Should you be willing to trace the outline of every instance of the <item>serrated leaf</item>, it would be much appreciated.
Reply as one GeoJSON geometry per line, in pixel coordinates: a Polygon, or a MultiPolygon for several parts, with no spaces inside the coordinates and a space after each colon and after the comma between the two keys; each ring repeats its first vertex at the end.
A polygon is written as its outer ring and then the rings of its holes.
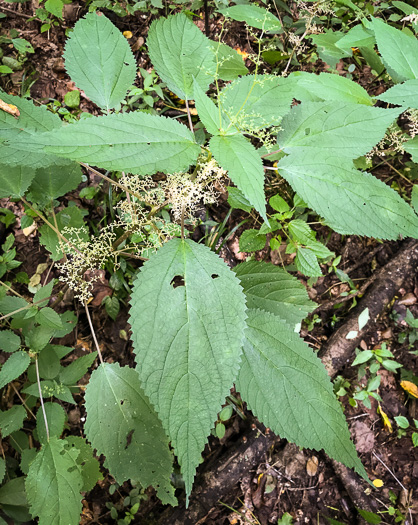
{"type": "Polygon", "coordinates": [[[31,463],[25,485],[28,501],[30,505],[30,511],[33,517],[39,517],[39,525],[76,525],[79,521],[82,508],[80,491],[84,482],[78,470],[74,468],[79,451],[73,448],[68,451],[65,447],[67,441],[52,437],[41,449],[37,454],[35,460],[31,463]]]}
{"type": "Polygon", "coordinates": [[[245,323],[245,298],[237,278],[221,259],[208,248],[188,240],[172,239],[161,248],[142,268],[135,282],[131,302],[130,321],[139,374],[145,391],[156,408],[178,457],[186,487],[186,494],[190,494],[196,468],[201,460],[201,454],[213,424],[238,371],[242,336],[245,323]]]}
{"type": "Polygon", "coordinates": [[[193,77],[203,91],[206,91],[209,85],[213,80],[216,69],[215,59],[210,40],[183,13],[179,13],[166,18],[162,17],[154,21],[151,25],[148,33],[147,44],[151,60],[157,72],[169,89],[182,99],[188,100],[193,99],[193,77]]]}
{"type": "Polygon", "coordinates": [[[418,79],[418,40],[414,37],[407,34],[383,22],[382,20],[373,18],[373,27],[379,51],[386,66],[395,72],[397,76],[396,81],[401,80],[418,79]]]}
{"type": "Polygon", "coordinates": [[[317,50],[319,57],[331,67],[335,68],[340,59],[345,57],[352,56],[352,51],[340,48],[336,45],[341,38],[344,37],[344,33],[330,30],[325,30],[325,33],[314,35],[310,37],[313,43],[317,46],[317,50]]]}
{"type": "Polygon", "coordinates": [[[382,94],[378,96],[379,99],[389,103],[398,105],[410,108],[418,108],[418,79],[411,79],[413,80],[408,80],[401,84],[396,85],[391,88],[382,94]]]}
{"type": "Polygon", "coordinates": [[[418,218],[414,213],[412,209],[396,192],[368,173],[363,173],[355,169],[351,162],[335,157],[322,158],[322,154],[300,154],[283,158],[279,163],[278,168],[281,175],[290,183],[293,188],[319,215],[323,216],[331,227],[340,233],[362,235],[386,239],[396,239],[400,234],[413,237],[417,236],[418,228],[418,218]]]}
{"type": "Polygon", "coordinates": [[[131,112],[104,116],[81,120],[68,126],[64,126],[52,133],[38,134],[37,136],[20,143],[16,139],[12,145],[23,149],[44,147],[44,152],[78,161],[82,161],[105,169],[125,171],[145,175],[156,171],[171,172],[182,171],[195,161],[201,149],[195,142],[193,135],[187,127],[172,119],[140,112],[131,112]]]}
{"type": "Polygon", "coordinates": [[[273,33],[281,32],[282,26],[280,20],[266,9],[252,4],[243,4],[227,7],[229,8],[219,9],[219,12],[225,16],[241,22],[246,22],[249,26],[261,29],[266,32],[273,33]]]}
{"type": "Polygon", "coordinates": [[[19,507],[27,507],[28,503],[27,502],[24,483],[26,478],[22,477],[15,478],[4,484],[0,489],[0,504],[5,505],[9,505],[19,507]]]}
{"type": "Polygon", "coordinates": [[[77,456],[76,463],[79,471],[83,479],[83,483],[82,492],[87,492],[93,489],[98,480],[102,479],[99,462],[93,455],[93,448],[87,443],[85,439],[79,436],[66,436],[67,445],[67,449],[74,447],[79,451],[79,455],[77,456]]]}
{"type": "Polygon", "coordinates": [[[247,75],[248,71],[241,56],[236,51],[226,44],[215,42],[211,42],[216,55],[217,65],[218,66],[217,73],[220,79],[227,81],[231,81],[236,79],[240,76],[247,75]]]}
{"type": "MultiPolygon", "coordinates": [[[[66,418],[66,413],[63,407],[57,403],[51,402],[44,402],[44,407],[48,425],[49,436],[59,438],[63,431],[66,418]]],[[[44,418],[44,414],[42,408],[38,408],[37,415],[36,426],[39,440],[42,445],[46,444],[48,440],[44,418]]]]}
{"type": "Polygon", "coordinates": [[[240,209],[249,213],[250,213],[253,207],[247,198],[243,194],[239,189],[232,186],[228,187],[228,204],[234,209],[240,209]]]}
{"type": "Polygon", "coordinates": [[[47,0],[45,3],[45,8],[48,12],[61,19],[63,18],[63,12],[64,4],[63,0],[47,0]]]}
{"type": "Polygon", "coordinates": [[[23,422],[26,417],[26,411],[23,405],[14,405],[9,410],[5,411],[0,411],[0,427],[2,438],[5,438],[14,432],[21,429],[23,425],[23,422]]]}
{"type": "Polygon", "coordinates": [[[403,146],[405,151],[411,154],[412,158],[414,162],[418,163],[418,136],[417,136],[412,139],[407,141],[403,146]]]}
{"type": "Polygon", "coordinates": [[[42,379],[55,379],[61,369],[60,360],[52,345],[46,345],[39,354],[38,361],[39,374],[42,379]]]}
{"type": "Polygon", "coordinates": [[[320,149],[323,155],[345,157],[353,159],[363,155],[372,149],[372,147],[382,139],[387,129],[400,113],[402,109],[385,109],[350,103],[334,102],[330,103],[314,102],[306,102],[292,108],[289,114],[284,117],[281,125],[283,129],[278,135],[277,142],[286,153],[290,153],[294,151],[313,152],[320,149]]]}
{"type": "Polygon", "coordinates": [[[19,336],[10,330],[4,329],[0,333],[0,349],[6,352],[12,353],[19,349],[21,344],[21,340],[19,336]]]}
{"type": "Polygon", "coordinates": [[[23,351],[19,351],[10,355],[6,362],[2,366],[0,370],[0,388],[2,388],[8,383],[16,379],[25,372],[28,367],[30,363],[30,358],[27,352],[23,351]]]}
{"type": "Polygon", "coordinates": [[[60,160],[56,157],[47,155],[42,152],[38,153],[34,152],[23,151],[13,146],[14,141],[24,142],[39,133],[46,132],[61,127],[62,123],[58,115],[52,113],[47,110],[46,106],[36,106],[29,100],[15,96],[9,95],[0,90],[0,97],[5,103],[14,105],[19,109],[20,115],[17,119],[5,112],[0,111],[0,156],[2,164],[27,166],[31,168],[36,168],[56,164],[60,160]],[[3,140],[9,140],[11,144],[8,146],[3,145],[3,140]]]}
{"type": "Polygon", "coordinates": [[[240,281],[247,299],[247,307],[250,309],[261,309],[276,315],[290,324],[294,325],[302,321],[316,306],[312,301],[310,301],[305,288],[301,282],[284,270],[272,264],[259,261],[249,261],[237,265],[234,270],[240,281]]]}
{"type": "Polygon", "coordinates": [[[51,296],[54,284],[54,280],[51,280],[49,283],[41,287],[35,294],[33,299],[33,303],[37,303],[37,307],[39,308],[43,307],[47,305],[51,296]]]}
{"type": "Polygon", "coordinates": [[[235,125],[244,132],[248,129],[260,129],[278,124],[282,121],[282,117],[289,111],[294,95],[294,82],[286,78],[267,75],[247,75],[227,85],[221,92],[219,98],[219,105],[235,125]]]}
{"type": "Polygon", "coordinates": [[[174,489],[169,482],[172,469],[172,458],[168,445],[168,440],[156,414],[141,388],[138,373],[129,367],[121,367],[116,363],[111,364],[105,363],[92,373],[85,395],[87,415],[85,427],[86,436],[98,453],[106,456],[105,465],[119,484],[129,479],[138,480],[144,488],[150,485],[155,487],[162,502],[175,505],[174,489]]]}
{"type": "Polygon", "coordinates": [[[234,183],[260,214],[266,222],[267,220],[264,190],[264,171],[262,162],[255,148],[241,135],[235,135],[233,136],[213,136],[210,141],[209,146],[214,157],[220,166],[228,171],[228,175],[234,183]]]}
{"type": "Polygon", "coordinates": [[[245,252],[249,253],[261,250],[265,247],[266,243],[266,235],[260,234],[260,231],[255,229],[248,229],[243,232],[240,237],[239,242],[239,246],[240,252],[245,252]]]}
{"type": "MultiPolygon", "coordinates": [[[[0,198],[5,198],[9,197],[14,198],[19,198],[23,196],[30,185],[35,175],[35,170],[28,166],[13,166],[5,164],[0,164],[0,198]]],[[[3,147],[0,144],[0,153],[3,147]]]]}
{"type": "Polygon", "coordinates": [[[29,189],[29,199],[40,206],[44,206],[51,203],[55,199],[66,194],[70,191],[75,189],[81,183],[82,177],[81,167],[76,163],[70,163],[63,166],[57,166],[37,169],[29,189]]]}
{"type": "Polygon", "coordinates": [[[78,88],[82,89],[89,98],[101,108],[108,111],[118,106],[135,80],[136,74],[136,68],[135,59],[127,40],[108,18],[97,13],[89,13],[75,24],[74,29],[67,41],[64,53],[65,65],[68,73],[78,88]]]}
{"type": "Polygon", "coordinates": [[[295,263],[298,271],[307,276],[312,277],[317,277],[322,276],[322,272],[317,260],[316,256],[312,250],[308,248],[298,248],[295,259],[295,263]]]}
{"type": "Polygon", "coordinates": [[[323,365],[308,346],[295,334],[290,326],[273,314],[257,310],[249,310],[245,335],[243,360],[237,383],[237,387],[243,398],[257,417],[267,426],[280,436],[300,446],[319,450],[323,449],[328,455],[354,469],[367,480],[367,475],[356,453],[341,407],[334,394],[332,384],[323,365]]]}
{"type": "Polygon", "coordinates": [[[58,313],[53,310],[53,308],[45,307],[40,310],[36,316],[36,320],[39,324],[49,328],[58,329],[62,328],[62,322],[60,317],[58,313]]]}
{"type": "Polygon", "coordinates": [[[62,368],[59,377],[60,381],[64,384],[70,386],[75,386],[80,379],[85,375],[96,359],[97,354],[96,350],[86,355],[79,357],[65,367],[62,368]]]}
{"type": "Polygon", "coordinates": [[[337,74],[323,73],[317,74],[299,71],[291,74],[288,78],[292,79],[296,82],[296,87],[293,92],[294,98],[303,102],[320,100],[325,101],[331,101],[347,102],[372,106],[373,101],[364,88],[350,79],[341,76],[337,74]]]}
{"type": "Polygon", "coordinates": [[[194,98],[199,117],[209,133],[213,135],[219,135],[222,129],[226,129],[228,126],[227,120],[215,103],[207,96],[201,88],[198,83],[194,83],[194,98]]]}
{"type": "Polygon", "coordinates": [[[351,52],[351,48],[355,47],[362,48],[373,48],[376,42],[375,37],[373,31],[366,28],[360,23],[352,28],[341,38],[335,43],[335,46],[348,52],[351,52]]]}

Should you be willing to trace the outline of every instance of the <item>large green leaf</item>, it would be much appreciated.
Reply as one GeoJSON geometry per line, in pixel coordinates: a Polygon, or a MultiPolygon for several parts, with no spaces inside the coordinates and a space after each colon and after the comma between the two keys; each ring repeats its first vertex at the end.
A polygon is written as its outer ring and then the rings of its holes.
{"type": "Polygon", "coordinates": [[[293,154],[280,160],[278,167],[279,172],[310,207],[325,218],[327,222],[332,228],[341,233],[362,235],[386,239],[395,239],[400,235],[416,237],[418,233],[418,218],[414,213],[412,209],[396,192],[379,180],[367,173],[363,173],[355,169],[351,161],[340,157],[324,157],[322,152],[313,154],[309,153],[299,155],[293,154]]]}
{"type": "Polygon", "coordinates": [[[280,436],[300,446],[319,450],[323,449],[328,455],[354,469],[367,480],[367,475],[362,464],[358,458],[341,407],[334,394],[332,384],[323,365],[310,348],[295,334],[290,326],[273,314],[259,310],[249,310],[244,344],[242,364],[236,386],[249,407],[262,422],[280,436]]]}
{"type": "Polygon", "coordinates": [[[92,373],[85,395],[87,415],[85,426],[86,436],[98,453],[106,456],[105,465],[119,484],[129,479],[138,480],[143,487],[154,486],[158,491],[158,495],[163,502],[175,505],[177,501],[174,495],[174,489],[170,483],[170,475],[172,471],[172,456],[169,449],[167,437],[155,412],[141,388],[138,373],[129,367],[122,367],[117,363],[110,364],[104,363],[92,373]]]}
{"type": "Polygon", "coordinates": [[[413,36],[411,36],[385,23],[379,19],[373,19],[373,26],[379,51],[383,61],[389,69],[389,73],[393,70],[397,75],[396,80],[418,79],[418,40],[413,36]]]}
{"type": "Polygon", "coordinates": [[[284,270],[272,264],[258,261],[249,261],[237,265],[234,270],[240,281],[246,295],[248,308],[258,308],[272,313],[291,324],[296,324],[303,320],[316,306],[313,302],[309,300],[305,287],[294,277],[284,270]]]}
{"type": "Polygon", "coordinates": [[[212,45],[215,52],[217,64],[217,73],[220,79],[227,81],[231,81],[236,79],[240,76],[247,75],[248,70],[244,63],[242,56],[238,54],[236,50],[225,44],[216,42],[212,42],[212,45]]]}
{"type": "Polygon", "coordinates": [[[232,6],[219,10],[223,15],[238,21],[246,22],[249,26],[261,29],[265,32],[276,33],[281,32],[282,28],[282,24],[278,18],[264,8],[251,4],[241,4],[232,6]]]}
{"type": "Polygon", "coordinates": [[[82,477],[76,467],[76,461],[79,451],[74,448],[68,449],[64,448],[67,442],[51,436],[49,442],[45,444],[37,454],[35,460],[31,463],[26,481],[26,491],[32,517],[39,517],[39,525],[75,525],[79,523],[82,506],[80,493],[83,483],[82,477]]]}
{"type": "Polygon", "coordinates": [[[82,178],[82,174],[80,166],[75,161],[63,166],[50,166],[46,168],[40,168],[36,170],[35,176],[29,188],[29,198],[40,206],[46,205],[58,197],[62,196],[74,189],[81,183],[82,178]]]}
{"type": "MultiPolygon", "coordinates": [[[[0,198],[10,197],[17,198],[23,196],[30,185],[35,175],[35,170],[29,166],[24,166],[18,165],[14,166],[5,164],[0,164],[0,198]]],[[[0,144],[0,152],[3,150],[2,146],[0,144]]]]}
{"type": "Polygon", "coordinates": [[[204,92],[196,82],[194,85],[194,97],[197,111],[201,120],[207,131],[213,135],[219,135],[222,129],[226,129],[228,126],[228,122],[225,116],[218,107],[204,92]]]}
{"type": "Polygon", "coordinates": [[[283,131],[279,132],[277,141],[281,148],[287,153],[299,151],[298,155],[301,155],[301,150],[309,154],[320,150],[323,155],[346,157],[353,159],[367,153],[377,143],[382,139],[388,127],[400,113],[402,109],[385,109],[350,103],[339,103],[307,102],[294,107],[282,122],[283,131]]]}
{"type": "Polygon", "coordinates": [[[169,89],[182,99],[188,100],[193,99],[193,78],[205,92],[213,79],[216,71],[215,56],[209,39],[182,12],[167,18],[160,17],[151,24],[148,35],[147,42],[150,58],[156,70],[169,89]]]}
{"type": "Polygon", "coordinates": [[[361,23],[360,23],[351,29],[341,38],[335,43],[336,47],[344,50],[350,53],[353,47],[364,48],[369,48],[373,49],[376,41],[373,31],[364,27],[361,23]]]}
{"type": "Polygon", "coordinates": [[[378,96],[379,99],[389,103],[411,108],[418,108],[418,79],[412,79],[404,82],[404,83],[394,86],[382,94],[378,96]]]}
{"type": "Polygon", "coordinates": [[[61,127],[62,123],[58,115],[52,113],[47,110],[46,106],[36,106],[30,101],[20,97],[9,95],[0,90],[0,98],[5,102],[16,106],[19,109],[20,115],[17,119],[4,111],[0,111],[0,154],[1,164],[6,164],[28,166],[31,168],[36,168],[56,164],[59,162],[64,163],[53,156],[47,156],[44,152],[28,151],[23,151],[19,148],[14,147],[15,141],[24,143],[27,140],[31,140],[34,135],[61,127]],[[9,143],[7,148],[3,143],[6,139],[9,143]]]}
{"type": "Polygon", "coordinates": [[[271,75],[247,75],[227,85],[220,94],[219,99],[219,103],[222,108],[236,126],[245,132],[247,129],[251,130],[255,130],[279,124],[285,114],[289,111],[292,100],[294,96],[294,82],[288,79],[271,75]]]}
{"type": "Polygon", "coordinates": [[[187,127],[172,119],[138,112],[133,112],[87,119],[61,128],[50,133],[44,133],[21,142],[14,141],[14,145],[24,150],[33,147],[38,150],[41,145],[45,152],[98,166],[105,169],[125,171],[145,175],[156,171],[173,172],[185,170],[197,157],[201,149],[194,141],[193,135],[187,127]]]}
{"type": "Polygon", "coordinates": [[[113,24],[103,15],[96,13],[89,13],[75,24],[74,29],[66,43],[64,55],[66,69],[71,78],[76,84],[95,103],[104,110],[114,109],[123,100],[129,87],[134,83],[136,74],[136,66],[134,57],[127,40],[113,24]]]}
{"type": "Polygon", "coordinates": [[[264,171],[261,159],[256,150],[242,135],[235,135],[233,136],[216,136],[212,137],[209,144],[211,152],[218,163],[221,167],[228,171],[228,175],[237,186],[265,220],[267,220],[264,190],[264,171]]]}
{"type": "Polygon", "coordinates": [[[315,101],[319,100],[326,101],[350,102],[360,104],[373,105],[373,101],[364,88],[350,79],[341,76],[336,74],[324,73],[318,75],[300,71],[291,74],[288,78],[294,79],[296,83],[296,87],[293,93],[294,98],[301,101],[315,101]]]}
{"type": "Polygon", "coordinates": [[[143,267],[134,285],[131,302],[130,321],[139,374],[145,391],[156,408],[178,457],[186,487],[187,496],[191,491],[194,475],[210,430],[238,372],[245,319],[245,298],[237,278],[221,259],[208,248],[189,240],[172,239],[159,250],[143,267]]]}

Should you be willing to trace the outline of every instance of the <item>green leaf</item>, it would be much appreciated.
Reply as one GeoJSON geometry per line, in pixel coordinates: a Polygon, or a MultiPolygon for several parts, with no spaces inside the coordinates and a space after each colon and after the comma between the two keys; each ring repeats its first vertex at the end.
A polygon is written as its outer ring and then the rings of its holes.
{"type": "Polygon", "coordinates": [[[416,213],[418,214],[418,184],[414,184],[411,195],[411,203],[416,213]]]}
{"type": "Polygon", "coordinates": [[[249,26],[261,29],[265,32],[274,33],[279,33],[282,29],[282,24],[278,18],[264,8],[251,4],[243,4],[239,5],[235,5],[224,9],[219,9],[219,12],[225,16],[241,22],[246,22],[249,26]]]}
{"type": "MultiPolygon", "coordinates": [[[[48,424],[49,436],[59,438],[63,432],[66,419],[66,412],[62,406],[55,402],[45,402],[44,405],[45,412],[48,424]]],[[[45,445],[48,441],[42,408],[38,408],[37,415],[36,426],[39,440],[41,444],[45,445]]]]}
{"type": "Polygon", "coordinates": [[[128,90],[134,83],[136,75],[136,65],[134,56],[127,40],[108,18],[98,13],[89,13],[75,24],[74,29],[66,43],[64,55],[66,70],[79,89],[83,90],[88,97],[101,108],[108,111],[118,106],[125,96],[128,90]]]}
{"type": "Polygon", "coordinates": [[[319,450],[323,449],[328,455],[354,469],[367,480],[367,475],[356,453],[341,407],[334,394],[332,384],[323,365],[308,346],[295,334],[290,326],[273,314],[257,310],[249,310],[244,344],[242,364],[238,379],[237,386],[243,398],[257,417],[281,437],[285,438],[299,446],[319,450]]]}
{"type": "Polygon", "coordinates": [[[302,101],[332,101],[347,102],[372,106],[374,102],[365,89],[353,81],[337,74],[323,73],[318,75],[301,71],[291,73],[288,78],[295,80],[296,84],[296,89],[292,92],[295,99],[302,101]]]}
{"type": "Polygon", "coordinates": [[[97,482],[99,480],[103,478],[100,471],[100,463],[93,455],[93,448],[87,443],[85,439],[79,436],[66,436],[67,445],[67,449],[74,447],[79,451],[79,455],[77,456],[76,463],[79,471],[83,479],[83,486],[81,490],[83,492],[87,492],[93,489],[97,482]]]}
{"type": "Polygon", "coordinates": [[[403,429],[407,429],[409,426],[409,422],[407,418],[403,416],[396,416],[394,418],[398,426],[403,429]]]}
{"type": "Polygon", "coordinates": [[[130,321],[139,374],[145,391],[156,408],[178,457],[186,487],[186,494],[190,494],[196,467],[201,462],[201,453],[222,405],[238,372],[242,336],[245,323],[245,298],[237,278],[221,259],[208,248],[188,240],[172,239],[145,263],[135,282],[131,302],[130,321]]]}
{"type": "Polygon", "coordinates": [[[277,194],[270,198],[269,201],[270,206],[276,211],[283,213],[288,211],[290,210],[290,206],[288,204],[281,196],[277,194]]]}
{"type": "Polygon", "coordinates": [[[182,12],[167,18],[160,17],[152,23],[149,30],[147,42],[150,58],[158,74],[169,89],[182,99],[188,100],[193,99],[193,78],[205,93],[209,85],[213,80],[216,69],[215,59],[210,40],[182,12]]]}
{"type": "Polygon", "coordinates": [[[240,281],[247,299],[247,307],[251,309],[261,309],[276,315],[290,324],[294,325],[302,321],[316,306],[313,302],[309,300],[305,287],[294,277],[284,270],[272,264],[258,261],[249,261],[238,265],[233,269],[240,281]]]}
{"type": "Polygon", "coordinates": [[[15,405],[10,409],[0,413],[0,427],[2,438],[5,438],[14,432],[21,429],[23,425],[23,422],[26,417],[26,411],[23,405],[15,405]]]}
{"type": "Polygon", "coordinates": [[[41,350],[38,360],[39,374],[42,379],[55,379],[61,370],[60,359],[54,349],[53,345],[47,345],[41,350]]]}
{"type": "Polygon", "coordinates": [[[388,68],[396,73],[395,81],[413,79],[418,79],[418,40],[414,37],[407,34],[383,22],[382,20],[373,18],[373,27],[379,51],[383,61],[388,68]]]}
{"type": "Polygon", "coordinates": [[[233,136],[213,136],[210,141],[209,146],[214,157],[220,166],[228,171],[228,175],[235,184],[254,207],[258,211],[265,221],[267,221],[266,209],[264,191],[264,171],[261,160],[255,148],[241,135],[235,135],[233,136]]]}
{"type": "Polygon", "coordinates": [[[412,79],[405,82],[399,85],[395,85],[384,93],[378,96],[379,99],[389,103],[398,105],[410,108],[418,108],[418,79],[412,79]]]}
{"type": "Polygon", "coordinates": [[[351,366],[356,366],[365,363],[370,360],[374,356],[373,352],[369,350],[364,350],[366,351],[359,352],[359,353],[354,360],[351,366]]]}
{"type": "Polygon", "coordinates": [[[376,42],[373,31],[367,29],[360,23],[351,29],[341,38],[335,43],[337,47],[351,53],[351,48],[355,47],[362,48],[373,48],[376,42]]]}
{"type": "Polygon", "coordinates": [[[38,303],[37,306],[39,308],[43,307],[47,305],[52,294],[52,292],[54,284],[54,280],[51,280],[49,283],[41,287],[35,294],[33,300],[34,303],[38,303]]]}
{"type": "Polygon", "coordinates": [[[225,44],[217,42],[211,42],[216,56],[218,69],[217,72],[219,78],[225,81],[231,81],[236,79],[240,76],[247,75],[248,71],[241,56],[233,49],[229,46],[225,44]]]}
{"type": "Polygon", "coordinates": [[[6,463],[4,459],[2,458],[0,458],[0,483],[2,483],[4,479],[4,477],[6,473],[6,463]]]}
{"type": "Polygon", "coordinates": [[[255,130],[280,124],[284,115],[288,113],[294,96],[295,82],[286,78],[270,75],[247,75],[227,85],[221,92],[219,98],[219,105],[233,123],[244,132],[248,129],[255,130]]]}
{"type": "Polygon", "coordinates": [[[377,525],[381,523],[381,517],[377,514],[373,513],[373,512],[357,508],[357,510],[362,517],[368,523],[375,525],[377,525]]]}
{"type": "Polygon", "coordinates": [[[63,0],[47,0],[45,3],[45,8],[47,11],[55,16],[60,19],[63,19],[63,12],[64,4],[63,0]]]}
{"type": "Polygon", "coordinates": [[[80,91],[77,89],[69,91],[65,94],[64,99],[64,104],[68,107],[74,109],[78,108],[80,104],[80,91]]]}
{"type": "Polygon", "coordinates": [[[374,145],[382,139],[387,129],[400,113],[402,109],[385,109],[350,103],[338,103],[306,102],[292,108],[290,112],[283,120],[281,125],[284,130],[279,132],[277,140],[280,147],[287,153],[302,150],[311,154],[320,149],[323,156],[347,157],[353,159],[363,155],[372,149],[374,145]]]}
{"type": "Polygon", "coordinates": [[[206,95],[197,82],[194,85],[194,98],[199,117],[209,133],[213,135],[219,135],[222,129],[226,129],[229,125],[227,120],[213,101],[206,95]]]}
{"type": "Polygon", "coordinates": [[[73,386],[77,385],[78,381],[85,375],[96,359],[97,353],[96,351],[87,354],[79,357],[65,367],[62,368],[59,376],[60,382],[68,386],[73,386]]]}
{"type": "Polygon", "coordinates": [[[229,185],[228,190],[228,202],[232,209],[240,209],[249,213],[250,213],[253,208],[252,204],[248,200],[239,189],[229,185]]]}
{"type": "Polygon", "coordinates": [[[67,442],[52,436],[48,443],[43,446],[30,466],[25,485],[28,501],[30,505],[30,511],[33,517],[39,517],[39,525],[70,525],[79,523],[82,508],[80,492],[82,488],[83,481],[79,471],[75,468],[78,450],[73,448],[69,450],[65,448],[67,442]]]}
{"type": "Polygon", "coordinates": [[[40,206],[44,206],[51,203],[56,198],[64,195],[70,191],[76,189],[81,182],[82,178],[82,174],[80,166],[74,162],[63,166],[57,166],[37,169],[29,189],[29,199],[40,206]]]}
{"type": "Polygon", "coordinates": [[[350,50],[341,49],[336,45],[340,39],[344,36],[343,32],[329,30],[325,30],[325,33],[323,33],[311,36],[312,41],[317,47],[317,51],[320,58],[332,68],[335,68],[340,59],[345,57],[352,56],[352,51],[350,50]]]}
{"type": "Polygon", "coordinates": [[[10,330],[4,328],[0,333],[0,349],[6,352],[12,353],[19,349],[21,344],[21,340],[19,336],[10,330]]]}
{"type": "Polygon", "coordinates": [[[126,171],[144,175],[157,171],[170,172],[182,171],[195,161],[201,149],[194,141],[193,135],[187,127],[172,119],[140,112],[116,114],[81,120],[63,127],[51,133],[40,134],[22,143],[14,142],[14,146],[24,149],[43,146],[45,152],[78,161],[82,161],[105,169],[126,171]]]}
{"type": "Polygon", "coordinates": [[[28,505],[26,497],[25,487],[24,483],[26,479],[23,477],[19,477],[11,480],[3,485],[0,489],[0,504],[4,505],[8,505],[20,507],[25,507],[28,505]]]}
{"type": "Polygon", "coordinates": [[[0,152],[1,164],[10,164],[14,166],[19,165],[35,168],[53,165],[61,161],[56,157],[40,152],[24,151],[14,147],[14,141],[25,143],[24,142],[31,139],[39,133],[46,132],[61,127],[62,123],[58,116],[47,110],[46,106],[36,106],[30,101],[16,96],[12,96],[0,91],[0,98],[5,102],[16,106],[20,110],[20,115],[17,119],[5,112],[0,111],[0,152]],[[1,142],[4,140],[10,141],[10,145],[6,146],[1,142]]]}
{"type": "MultiPolygon", "coordinates": [[[[30,185],[35,175],[35,170],[27,166],[13,166],[4,164],[0,164],[0,198],[5,198],[9,197],[14,198],[18,198],[23,196],[30,185]]],[[[2,147],[0,144],[0,151],[2,151],[2,147]]]]}
{"type": "Polygon", "coordinates": [[[104,301],[106,311],[109,316],[114,320],[116,320],[116,318],[120,310],[120,303],[117,297],[113,296],[111,297],[107,296],[105,302],[104,301]]]}
{"type": "Polygon", "coordinates": [[[36,322],[47,327],[51,328],[58,329],[62,328],[62,324],[61,319],[58,313],[53,310],[54,309],[47,307],[43,307],[36,316],[36,322]]]}
{"type": "Polygon", "coordinates": [[[260,234],[260,231],[255,229],[248,229],[243,232],[240,237],[239,242],[239,246],[240,252],[245,252],[249,253],[261,250],[265,247],[266,243],[266,235],[260,234]]]}
{"type": "Polygon", "coordinates": [[[317,260],[317,258],[313,251],[309,248],[298,248],[296,254],[295,263],[298,270],[303,274],[310,277],[317,277],[322,276],[322,272],[317,260]]]}
{"type": "Polygon", "coordinates": [[[172,469],[172,458],[168,445],[168,440],[155,412],[141,388],[138,373],[129,367],[121,367],[116,363],[110,364],[104,363],[92,373],[85,395],[87,415],[85,427],[86,436],[98,453],[106,456],[105,465],[119,484],[129,479],[138,480],[143,487],[153,486],[157,489],[159,497],[164,504],[176,504],[174,489],[169,482],[172,469]]]}
{"type": "Polygon", "coordinates": [[[25,338],[25,343],[32,351],[37,352],[41,351],[48,344],[50,340],[54,335],[55,329],[45,325],[36,326],[29,331],[25,338]]]}
{"type": "Polygon", "coordinates": [[[396,192],[368,173],[363,173],[355,169],[350,161],[346,161],[339,157],[331,157],[323,159],[322,154],[309,154],[291,155],[281,160],[278,167],[280,173],[311,208],[324,217],[329,225],[339,233],[363,235],[383,239],[395,239],[400,235],[416,237],[418,229],[418,218],[414,213],[412,209],[396,192]]]}
{"type": "MultiPolygon", "coordinates": [[[[23,309],[31,305],[24,299],[20,297],[10,296],[4,296],[0,301],[0,313],[4,315],[12,314],[14,312],[18,310],[23,309]]],[[[22,310],[22,311],[12,317],[18,316],[23,318],[26,313],[26,310],[22,310]]]]}
{"type": "Polygon", "coordinates": [[[9,356],[7,360],[2,366],[0,372],[0,388],[2,388],[7,384],[12,381],[16,379],[25,372],[28,367],[30,363],[30,358],[27,352],[23,351],[17,351],[9,356]]]}
{"type": "MultiPolygon", "coordinates": [[[[53,261],[58,261],[64,256],[64,252],[68,248],[65,242],[58,238],[58,235],[46,223],[39,229],[40,235],[40,243],[50,252],[50,256],[53,261]]],[[[73,206],[64,209],[58,213],[55,217],[57,228],[61,233],[65,227],[78,229],[84,226],[82,211],[77,207],[73,206]]],[[[79,235],[81,240],[85,241],[89,239],[88,234],[84,231],[80,230],[79,235]]],[[[55,226],[54,218],[50,218],[50,219],[55,226]]],[[[64,237],[68,238],[65,234],[64,237]]]]}
{"type": "Polygon", "coordinates": [[[404,144],[404,150],[409,153],[411,154],[412,158],[413,161],[418,163],[418,136],[417,136],[412,139],[408,141],[404,144]]]}

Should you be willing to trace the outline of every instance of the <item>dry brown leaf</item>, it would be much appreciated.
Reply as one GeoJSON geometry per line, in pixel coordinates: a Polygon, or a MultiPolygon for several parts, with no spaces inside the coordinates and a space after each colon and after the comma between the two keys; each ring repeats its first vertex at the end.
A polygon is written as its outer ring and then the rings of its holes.
{"type": "Polygon", "coordinates": [[[7,112],[9,114],[10,114],[16,118],[18,118],[20,116],[20,112],[18,108],[14,105],[6,103],[2,100],[0,98],[0,110],[7,112]]]}
{"type": "Polygon", "coordinates": [[[358,421],[356,421],[353,426],[353,430],[356,444],[356,448],[358,452],[363,453],[367,453],[372,451],[374,447],[375,441],[374,435],[372,431],[366,423],[358,421]]]}
{"type": "Polygon", "coordinates": [[[413,305],[417,303],[417,297],[412,293],[406,293],[398,302],[398,304],[402,305],[409,306],[413,305]]]}
{"type": "Polygon", "coordinates": [[[306,469],[308,475],[311,477],[315,476],[317,474],[318,466],[319,462],[317,456],[313,456],[307,460],[306,469]]]}

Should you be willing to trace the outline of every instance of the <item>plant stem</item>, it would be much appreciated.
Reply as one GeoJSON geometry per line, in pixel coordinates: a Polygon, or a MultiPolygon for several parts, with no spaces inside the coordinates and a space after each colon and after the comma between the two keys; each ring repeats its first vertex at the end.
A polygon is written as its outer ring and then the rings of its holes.
{"type": "Polygon", "coordinates": [[[102,355],[96,336],[95,331],[93,326],[88,308],[87,302],[85,301],[84,300],[84,304],[90,328],[95,345],[101,364],[104,364],[104,361],[102,355]]]}
{"type": "Polygon", "coordinates": [[[37,381],[39,394],[40,398],[41,406],[43,414],[46,431],[47,439],[49,442],[49,430],[47,418],[44,405],[41,388],[38,363],[38,358],[36,355],[35,360],[35,365],[37,381]]]}
{"type": "Polygon", "coordinates": [[[191,132],[194,133],[193,125],[191,115],[189,106],[188,101],[186,98],[185,103],[187,111],[188,121],[191,132]]]}

